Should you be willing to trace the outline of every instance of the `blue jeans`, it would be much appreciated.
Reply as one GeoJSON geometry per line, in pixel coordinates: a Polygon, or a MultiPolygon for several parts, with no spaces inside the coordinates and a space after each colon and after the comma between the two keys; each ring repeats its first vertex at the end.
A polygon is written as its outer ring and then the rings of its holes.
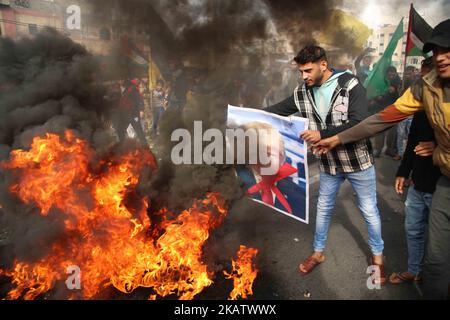
{"type": "Polygon", "coordinates": [[[156,136],[157,134],[158,125],[161,117],[164,112],[165,111],[163,107],[157,107],[153,108],[153,117],[152,130],[152,134],[156,136]]]}
{"type": "Polygon", "coordinates": [[[410,128],[412,121],[412,117],[410,117],[398,124],[397,131],[397,151],[398,155],[402,156],[402,158],[406,148],[410,128]]]}
{"type": "Polygon", "coordinates": [[[424,256],[426,227],[427,228],[429,211],[431,207],[432,199],[432,194],[418,191],[412,186],[408,190],[407,198],[405,204],[405,211],[406,215],[405,222],[405,228],[407,240],[408,252],[408,271],[417,276],[422,270],[422,261],[424,256]]]}
{"type": "Polygon", "coordinates": [[[384,248],[384,244],[381,234],[381,221],[377,205],[376,182],[376,177],[375,168],[373,167],[360,172],[352,173],[339,173],[335,176],[325,173],[320,173],[320,181],[319,196],[317,208],[316,227],[314,243],[314,251],[319,252],[324,252],[333,209],[334,209],[337,195],[341,184],[347,179],[351,184],[357,195],[358,201],[358,206],[365,220],[368,229],[369,239],[369,245],[373,255],[382,255],[384,248]]]}

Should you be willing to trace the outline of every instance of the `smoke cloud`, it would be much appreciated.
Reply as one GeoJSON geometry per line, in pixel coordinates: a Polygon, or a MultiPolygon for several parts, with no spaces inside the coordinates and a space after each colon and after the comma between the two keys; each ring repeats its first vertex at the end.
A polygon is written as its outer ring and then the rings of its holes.
{"type": "MultiPolygon", "coordinates": [[[[226,109],[236,81],[247,82],[251,107],[261,107],[263,96],[268,87],[267,74],[263,73],[266,67],[263,58],[251,51],[250,44],[255,40],[267,41],[274,36],[270,26],[274,24],[277,34],[288,36],[295,51],[304,45],[315,42],[315,32],[323,30],[329,21],[336,2],[327,0],[307,1],[193,0],[164,1],[160,0],[124,0],[106,1],[94,0],[89,2],[97,12],[105,12],[101,20],[126,30],[140,29],[146,34],[156,62],[160,63],[163,74],[170,75],[167,62],[171,59],[194,61],[197,68],[204,71],[196,83],[192,77],[186,76],[187,88],[191,90],[194,97],[186,106],[183,112],[167,111],[161,120],[159,137],[154,144],[153,150],[159,162],[158,170],[143,176],[140,182],[139,189],[150,197],[151,211],[155,212],[163,206],[176,211],[190,206],[194,198],[201,198],[208,192],[220,192],[230,205],[245,194],[232,166],[219,165],[213,166],[195,165],[173,166],[169,153],[176,142],[171,141],[171,134],[175,129],[184,128],[192,132],[194,121],[202,121],[203,129],[214,128],[225,129],[226,109]],[[108,10],[104,10],[105,4],[120,11],[120,19],[111,20],[108,10]]],[[[60,134],[71,128],[76,135],[89,142],[99,155],[106,154],[117,141],[107,123],[113,107],[104,100],[105,90],[101,84],[101,73],[96,59],[83,47],[55,31],[46,30],[32,39],[22,39],[16,42],[0,37],[0,161],[7,159],[12,149],[28,149],[35,136],[51,132],[60,134]]],[[[7,230],[9,242],[2,247],[0,267],[10,267],[13,256],[25,261],[41,258],[45,247],[63,235],[64,225],[57,211],[53,210],[44,218],[36,215],[32,206],[20,203],[8,190],[13,178],[8,172],[0,171],[0,225],[7,230]]]]}

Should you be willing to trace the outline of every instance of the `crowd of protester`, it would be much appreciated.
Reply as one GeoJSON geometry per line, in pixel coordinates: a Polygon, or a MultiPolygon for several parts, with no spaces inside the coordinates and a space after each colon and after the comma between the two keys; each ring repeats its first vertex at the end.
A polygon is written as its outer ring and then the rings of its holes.
{"type": "MultiPolygon", "coordinates": [[[[434,150],[450,145],[450,134],[436,140],[437,124],[430,125],[428,112],[411,112],[391,120],[392,124],[380,130],[374,130],[364,139],[356,139],[339,147],[338,152],[323,154],[318,158],[321,171],[314,244],[314,253],[300,264],[299,271],[306,275],[325,260],[324,253],[330,221],[340,185],[346,179],[353,185],[369,234],[369,246],[372,252],[372,264],[380,268],[379,285],[388,282],[394,284],[428,281],[431,288],[437,289],[436,281],[444,281],[446,287],[449,282],[449,243],[445,244],[446,253],[435,248],[437,240],[426,249],[428,220],[433,214],[433,196],[442,177],[442,163],[433,162],[434,150]],[[407,240],[408,258],[406,271],[393,273],[388,277],[384,270],[384,243],[381,233],[381,220],[377,204],[375,158],[379,158],[383,152],[396,161],[401,161],[394,186],[397,193],[402,194],[407,186],[405,229],[407,240]],[[429,265],[429,273],[422,278],[424,258],[427,250],[430,258],[424,263],[441,264],[437,267],[429,265]],[[435,257],[436,251],[445,257],[435,257]]],[[[311,128],[301,136],[309,144],[316,144],[323,140],[337,135],[353,127],[371,115],[381,114],[409,95],[418,100],[417,86],[423,85],[425,77],[437,72],[438,59],[442,55],[449,59],[449,19],[444,23],[444,30],[438,30],[437,40],[430,42],[428,51],[435,51],[435,56],[423,60],[420,72],[413,66],[406,66],[402,79],[393,65],[387,68],[385,78],[388,88],[383,94],[368,101],[363,84],[370,74],[373,59],[368,48],[356,58],[354,70],[335,70],[329,63],[325,50],[317,46],[307,46],[295,57],[294,61],[270,73],[253,70],[245,76],[232,78],[224,88],[222,94],[226,103],[237,106],[259,108],[285,116],[295,114],[308,118],[311,128]],[[333,107],[332,95],[335,90],[345,90],[349,99],[346,117],[335,119],[329,115],[333,107]]],[[[201,77],[189,77],[181,61],[171,61],[169,65],[170,77],[166,80],[158,79],[155,87],[150,90],[148,82],[128,79],[119,82],[112,90],[110,99],[118,106],[112,122],[118,137],[122,141],[131,127],[141,143],[146,145],[157,135],[160,121],[167,109],[182,111],[188,102],[190,93],[198,92],[203,85],[201,77]],[[150,120],[143,125],[144,113],[149,115],[150,120]]],[[[448,103],[448,88],[444,90],[444,100],[435,101],[437,110],[448,103]]],[[[450,230],[448,214],[450,207],[447,206],[446,240],[450,230]]],[[[439,295],[428,292],[430,296],[444,298],[441,283],[439,295]]],[[[443,77],[444,88],[448,85],[448,79],[443,77]]],[[[412,101],[401,102],[408,105],[412,101]]]]}

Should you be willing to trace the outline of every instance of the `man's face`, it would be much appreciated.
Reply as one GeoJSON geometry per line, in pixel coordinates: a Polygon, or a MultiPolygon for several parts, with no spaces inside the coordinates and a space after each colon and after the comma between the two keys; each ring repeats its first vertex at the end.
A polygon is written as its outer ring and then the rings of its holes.
{"type": "Polygon", "coordinates": [[[365,66],[370,66],[372,62],[372,58],[370,56],[366,56],[365,58],[364,56],[363,63],[365,66]]]}
{"type": "Polygon", "coordinates": [[[314,63],[310,62],[302,65],[300,63],[298,66],[300,72],[301,72],[303,80],[308,87],[317,86],[322,84],[322,80],[324,76],[324,74],[327,69],[327,62],[325,61],[320,61],[314,63]]]}
{"type": "Polygon", "coordinates": [[[433,56],[434,62],[436,66],[436,69],[440,77],[444,79],[450,79],[450,48],[445,48],[436,46],[433,50],[433,56]]]}
{"type": "Polygon", "coordinates": [[[407,69],[405,72],[405,79],[406,79],[410,80],[414,78],[415,75],[413,70],[411,69],[407,69]]]}
{"type": "Polygon", "coordinates": [[[389,71],[387,77],[388,75],[388,79],[390,80],[394,80],[396,76],[396,72],[394,71],[389,71]]]}

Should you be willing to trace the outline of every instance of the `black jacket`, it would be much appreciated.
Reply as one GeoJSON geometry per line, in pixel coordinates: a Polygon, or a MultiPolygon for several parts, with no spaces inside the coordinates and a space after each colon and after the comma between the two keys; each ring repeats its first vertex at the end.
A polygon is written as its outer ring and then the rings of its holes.
{"type": "MultiPolygon", "coordinates": [[[[321,138],[324,139],[331,137],[354,126],[363,120],[368,116],[368,102],[366,96],[366,92],[364,88],[360,83],[353,88],[349,92],[348,115],[348,122],[340,126],[329,125],[326,129],[320,130],[321,138]]],[[[265,111],[285,116],[289,116],[299,112],[295,102],[295,97],[293,95],[279,103],[264,109],[265,111]]],[[[345,83],[355,77],[347,73],[342,75],[338,81],[340,87],[344,87],[345,83]]],[[[312,88],[306,88],[311,93],[311,97],[314,98],[314,94],[312,92],[312,88]]],[[[331,117],[331,113],[330,111],[329,117],[331,117]]]]}
{"type": "MultiPolygon", "coordinates": [[[[366,96],[366,91],[354,75],[348,73],[344,73],[338,77],[338,84],[333,95],[329,112],[324,122],[316,111],[313,90],[304,84],[296,88],[293,96],[277,104],[263,110],[284,116],[289,116],[298,112],[300,116],[309,120],[308,129],[319,131],[322,139],[333,136],[354,126],[367,117],[368,102],[366,96]]],[[[363,140],[348,144],[339,146],[327,154],[320,156],[319,166],[321,171],[333,175],[337,173],[350,173],[362,171],[370,168],[373,164],[372,147],[368,138],[363,140]]]]}
{"type": "Polygon", "coordinates": [[[418,191],[428,193],[434,193],[438,179],[440,178],[441,173],[439,167],[433,166],[433,157],[431,156],[427,157],[417,156],[414,151],[415,148],[420,142],[435,141],[433,130],[430,125],[425,112],[420,112],[415,114],[410,129],[407,145],[402,162],[397,172],[397,177],[403,177],[408,178],[412,171],[412,179],[414,183],[414,188],[418,191]]]}

